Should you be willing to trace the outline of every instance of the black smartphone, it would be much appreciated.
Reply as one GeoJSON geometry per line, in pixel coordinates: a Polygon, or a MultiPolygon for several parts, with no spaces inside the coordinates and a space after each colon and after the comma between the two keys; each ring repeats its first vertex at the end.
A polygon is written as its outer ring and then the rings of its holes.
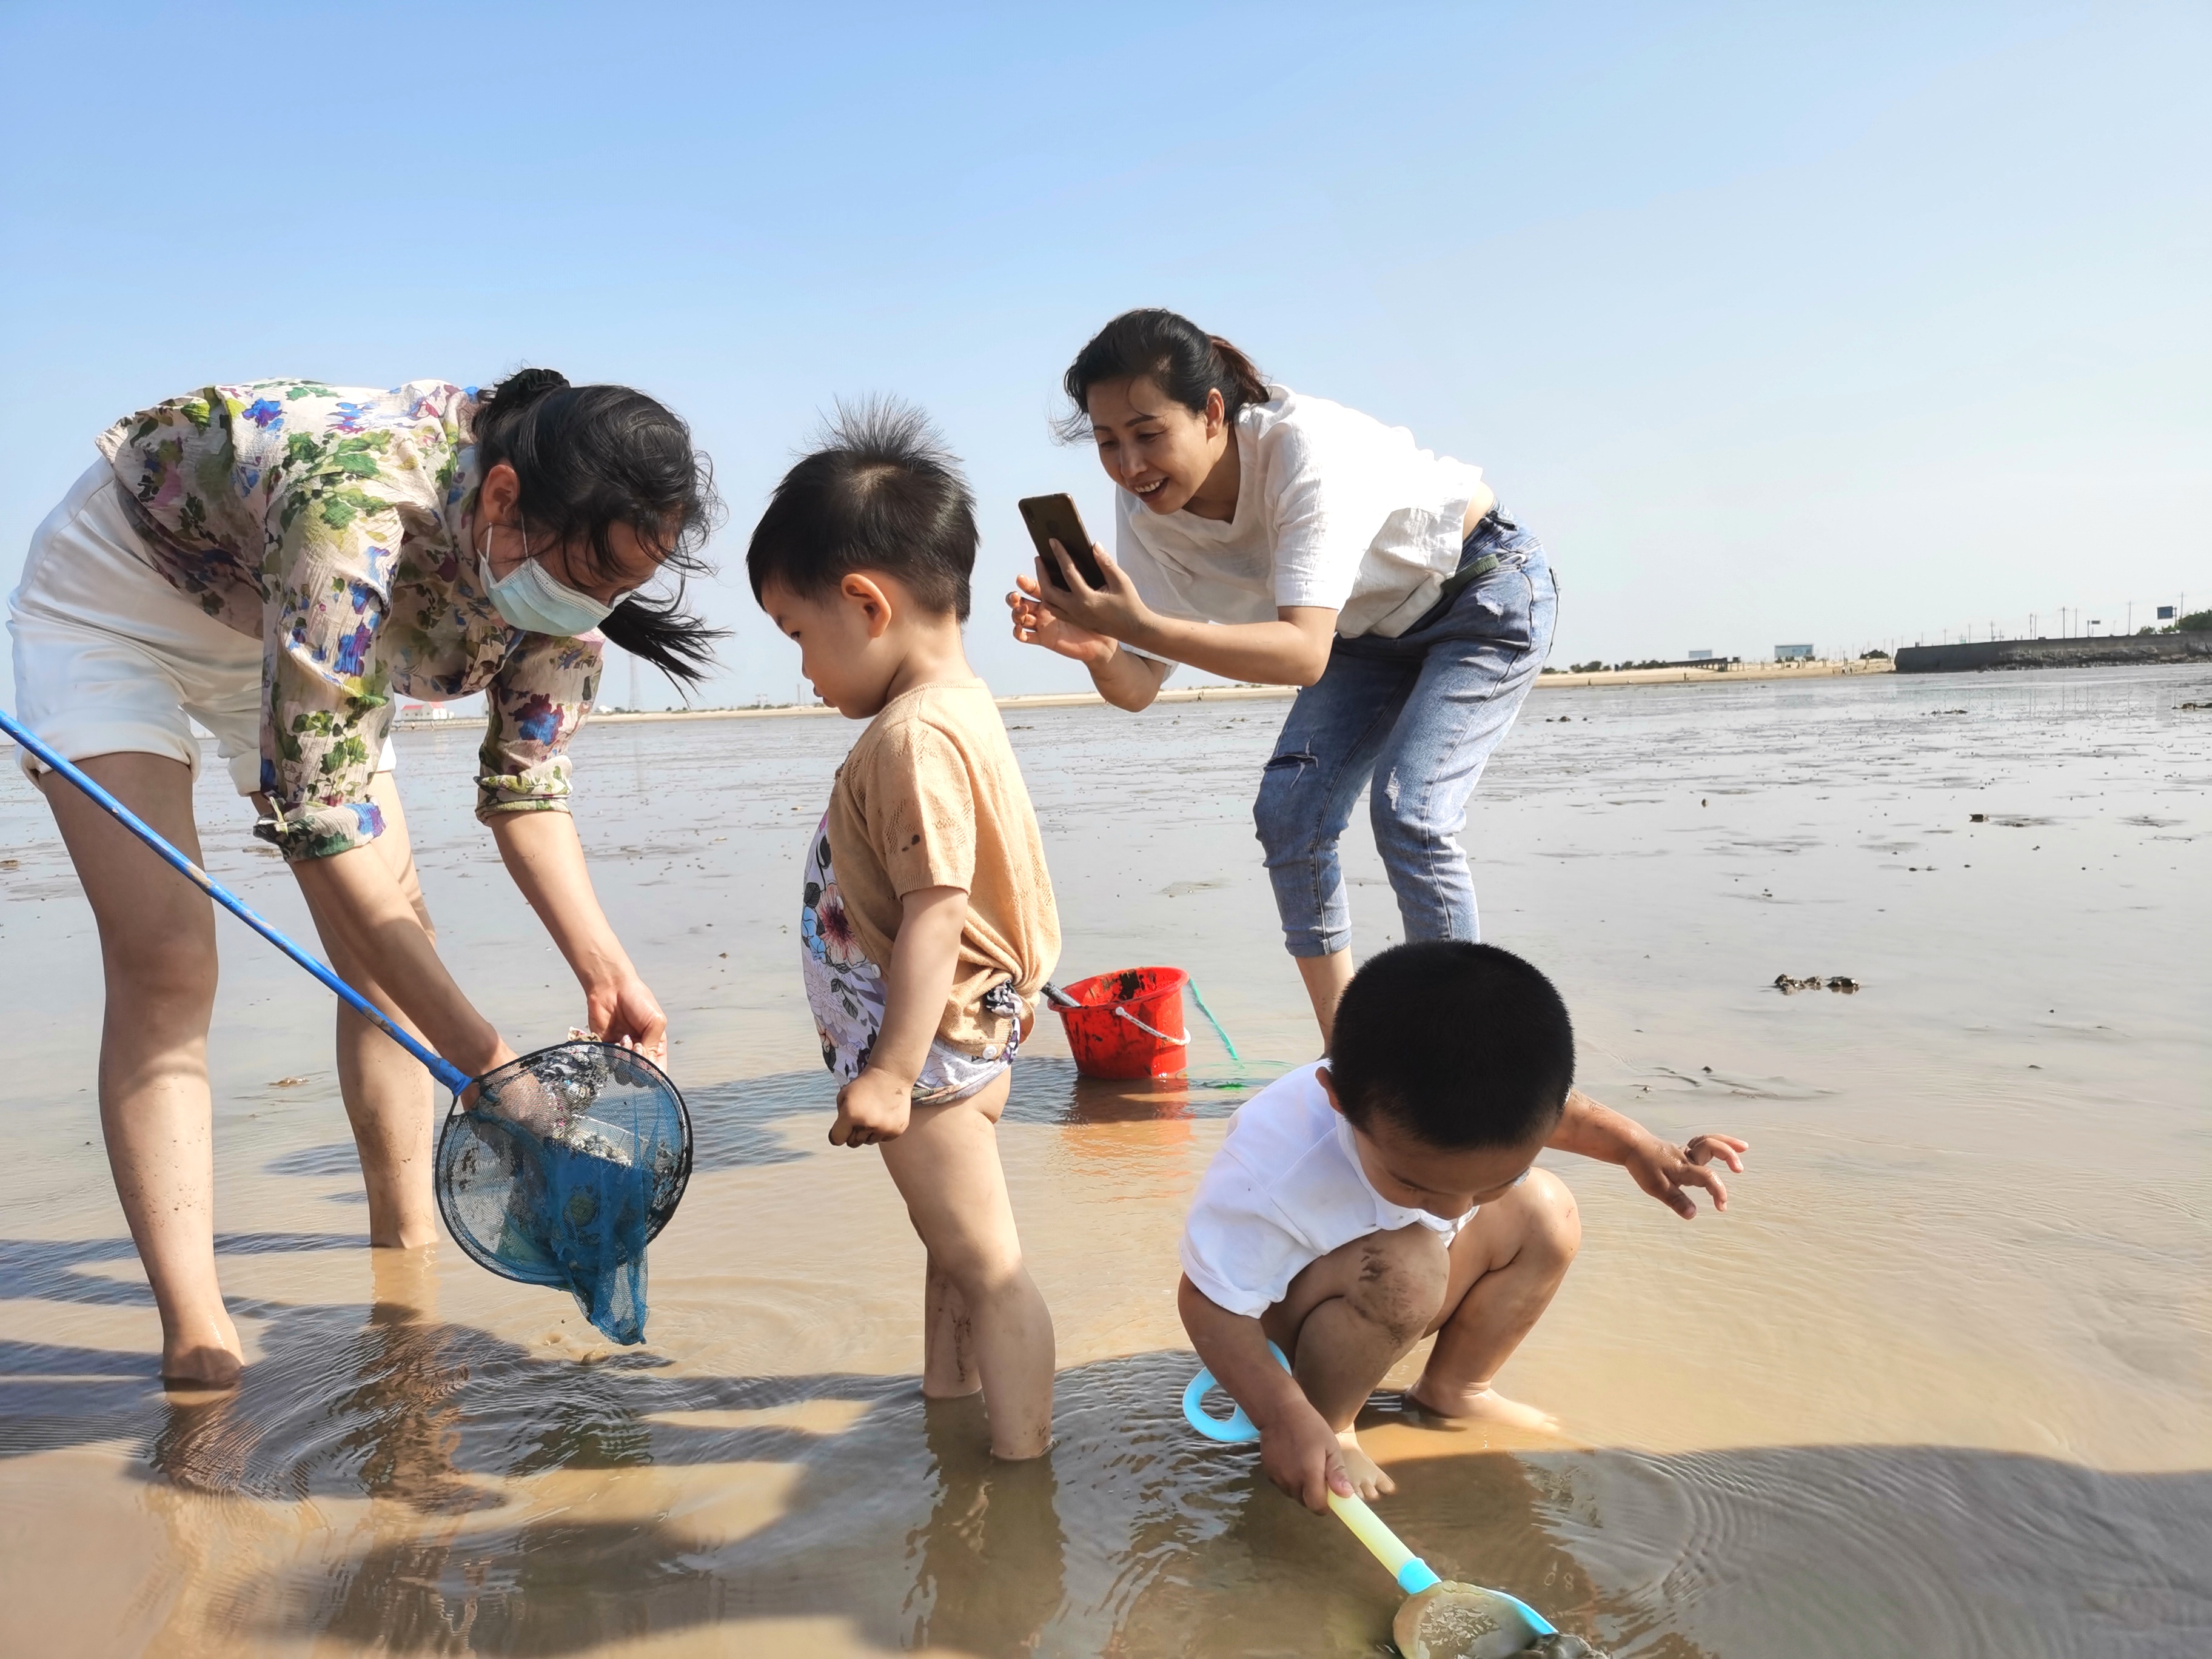
{"type": "Polygon", "coordinates": [[[1051,584],[1066,590],[1068,585],[1062,577],[1048,544],[1058,539],[1086,583],[1097,590],[1107,586],[1092,550],[1093,544],[1083,524],[1072,497],[1063,493],[1022,499],[1017,503],[1051,584]]]}

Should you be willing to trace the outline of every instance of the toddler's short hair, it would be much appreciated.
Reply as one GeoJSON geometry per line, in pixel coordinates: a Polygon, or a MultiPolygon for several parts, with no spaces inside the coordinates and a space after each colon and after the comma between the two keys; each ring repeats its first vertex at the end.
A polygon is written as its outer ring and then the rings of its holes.
{"type": "Polygon", "coordinates": [[[1549,1130],[1559,1118],[1574,1077],[1574,1042],[1569,1014],[1554,985],[1535,967],[1504,950],[1462,940],[1404,944],[1379,953],[1358,969],[1338,1004],[1328,1064],[1344,1115],[1362,1128],[1378,1115],[1431,1147],[1452,1151],[1521,1145],[1549,1130]]]}
{"type": "Polygon", "coordinates": [[[878,571],[897,578],[923,606],[967,621],[970,609],[970,580],[978,544],[974,499],[954,457],[920,409],[888,398],[839,412],[818,448],[795,465],[779,483],[750,541],[746,565],[757,602],[771,578],[804,599],[827,593],[854,571],[878,571]]]}

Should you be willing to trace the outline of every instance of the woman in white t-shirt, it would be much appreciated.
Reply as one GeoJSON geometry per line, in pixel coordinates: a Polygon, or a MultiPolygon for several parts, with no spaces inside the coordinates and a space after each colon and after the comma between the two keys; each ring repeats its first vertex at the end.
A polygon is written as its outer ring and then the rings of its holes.
{"type": "Polygon", "coordinates": [[[1254,812],[1284,927],[1326,1039],[1337,1000],[1352,973],[1350,920],[1336,844],[1371,778],[1370,818],[1409,939],[1479,937],[1476,902],[1461,836],[1467,802],[1489,756],[1507,732],[1550,647],[1557,595],[1540,544],[1500,509],[1477,468],[1419,447],[1407,430],[1265,380],[1243,354],[1174,313],[1148,308],[1118,316],[1084,348],[1063,379],[1075,409],[1068,436],[1091,435],[1116,490],[1118,556],[1094,549],[1106,585],[1096,589],[1059,553],[1066,588],[1024,576],[1008,597],[1016,638],[1083,662],[1105,699],[1131,712],[1146,708],[1178,662],[1236,680],[1295,684],[1301,689],[1264,770],[1254,812]]]}

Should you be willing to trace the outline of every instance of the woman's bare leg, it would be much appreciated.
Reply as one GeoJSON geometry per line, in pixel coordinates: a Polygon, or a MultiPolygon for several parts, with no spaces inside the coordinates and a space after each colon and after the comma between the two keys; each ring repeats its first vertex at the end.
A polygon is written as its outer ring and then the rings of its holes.
{"type": "MultiPolygon", "coordinates": [[[[336,1056],[341,1093],[356,1140],[368,1202],[371,1245],[410,1249],[435,1243],[439,1230],[431,1178],[435,1125],[435,1096],[428,1073],[392,1039],[341,1003],[337,1009],[336,1056]]],[[[420,889],[402,803],[392,773],[379,772],[371,781],[370,797],[384,815],[385,830],[374,843],[434,943],[434,934],[420,889]]],[[[348,951],[335,929],[317,912],[317,927],[331,964],[345,981],[411,1033],[421,1036],[390,995],[348,951]]]]}
{"type": "Polygon", "coordinates": [[[1333,1040],[1333,1027],[1337,1006],[1354,972],[1351,950],[1347,949],[1319,957],[1294,957],[1321,1032],[1323,1054],[1328,1053],[1333,1040]]]}
{"type": "Polygon", "coordinates": [[[906,1132],[882,1146],[884,1160],[933,1264],[956,1292],[970,1322],[973,1363],[985,1396],[994,1455],[1009,1460],[1039,1456],[1050,1448],[1054,1344],[1049,1313],[1026,1269],[996,1148],[994,1127],[1011,1086],[1008,1073],[971,1099],[945,1106],[915,1108],[906,1132]]]}
{"type": "MultiPolygon", "coordinates": [[[[240,1343],[219,1290],[213,1247],[213,1169],[207,1038],[218,975],[213,911],[209,899],[67,781],[46,772],[40,779],[94,915],[104,961],[105,1008],[99,1068],[100,1121],[118,1199],[161,1313],[163,1378],[210,1387],[234,1383],[241,1364],[240,1343]]],[[[192,810],[192,771],[183,761],[151,754],[121,752],[84,759],[82,768],[191,858],[201,857],[192,810]]]]}

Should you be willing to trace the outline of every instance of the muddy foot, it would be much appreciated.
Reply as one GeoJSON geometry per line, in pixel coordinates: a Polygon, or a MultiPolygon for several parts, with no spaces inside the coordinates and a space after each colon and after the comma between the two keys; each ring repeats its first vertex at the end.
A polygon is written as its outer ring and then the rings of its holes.
{"type": "Polygon", "coordinates": [[[1395,1492],[1395,1482],[1364,1451],[1358,1441],[1355,1431],[1348,1429],[1337,1435],[1346,1474],[1358,1494],[1363,1498],[1370,1500],[1395,1492]]]}
{"type": "Polygon", "coordinates": [[[1556,1418],[1537,1407],[1511,1401],[1490,1388],[1437,1391],[1433,1395],[1424,1392],[1426,1379],[1406,1391],[1405,1400],[1422,1411],[1457,1422],[1477,1422],[1492,1424],[1541,1433],[1558,1433],[1559,1426],[1556,1418]]]}

